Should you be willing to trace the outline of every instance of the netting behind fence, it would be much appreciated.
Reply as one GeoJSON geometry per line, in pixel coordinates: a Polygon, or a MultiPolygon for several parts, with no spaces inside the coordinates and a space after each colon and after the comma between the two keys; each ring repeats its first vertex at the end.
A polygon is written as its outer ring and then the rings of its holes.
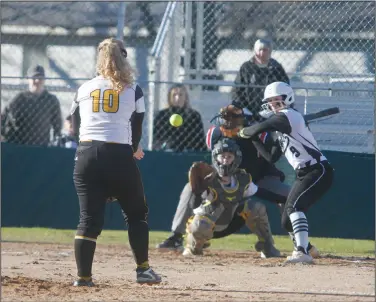
{"type": "MultiPolygon", "coordinates": [[[[374,52],[375,34],[375,2],[357,2],[340,1],[336,2],[179,2],[171,17],[170,27],[166,29],[159,70],[149,55],[168,3],[127,3],[123,33],[131,65],[137,70],[138,79],[144,91],[148,109],[142,143],[145,148],[172,150],[200,150],[204,147],[202,134],[208,130],[210,118],[224,105],[231,103],[235,99],[231,92],[240,67],[254,55],[253,46],[256,39],[264,37],[273,40],[272,58],[281,64],[298,96],[297,107],[303,112],[308,113],[339,105],[341,111],[339,115],[311,126],[321,147],[327,149],[361,152],[373,152],[375,56],[374,52]],[[172,128],[168,122],[168,117],[175,109],[170,109],[158,114],[162,124],[155,126],[157,114],[168,106],[168,92],[174,83],[183,82],[187,88],[191,106],[194,110],[185,117],[185,126],[189,125],[189,131],[184,128],[172,128]],[[156,80],[169,82],[150,85],[158,71],[160,77],[156,80]],[[154,111],[149,110],[151,101],[154,105],[154,111]]],[[[1,3],[2,36],[1,59],[2,81],[2,112],[19,91],[27,90],[26,71],[30,65],[36,63],[44,65],[47,77],[46,84],[49,91],[57,96],[61,107],[62,124],[67,116],[76,89],[86,79],[93,77],[95,70],[96,47],[100,41],[109,36],[116,36],[120,3],[101,2],[63,3],[10,3],[1,3]]],[[[266,72],[257,72],[244,83],[250,90],[256,86],[263,87],[274,79],[275,72],[267,67],[266,72]]],[[[243,103],[260,101],[258,97],[253,99],[245,93],[243,103]]],[[[48,110],[46,102],[40,102],[40,114],[48,110]]],[[[31,118],[38,119],[38,113],[31,118]]]]}

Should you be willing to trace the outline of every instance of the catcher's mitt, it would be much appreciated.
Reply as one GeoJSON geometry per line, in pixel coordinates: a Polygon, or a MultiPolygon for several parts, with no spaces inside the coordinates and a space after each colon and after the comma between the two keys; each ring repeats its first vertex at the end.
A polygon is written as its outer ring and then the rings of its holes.
{"type": "Polygon", "coordinates": [[[215,169],[211,166],[208,164],[204,162],[194,162],[190,168],[189,173],[189,182],[192,188],[192,192],[197,195],[201,195],[208,187],[209,183],[215,175],[215,169]]]}
{"type": "Polygon", "coordinates": [[[214,118],[219,118],[219,123],[217,120],[217,123],[220,127],[220,129],[223,135],[230,138],[237,137],[237,133],[243,128],[244,124],[244,114],[242,109],[238,108],[233,105],[229,105],[225,107],[221,107],[219,115],[214,118]]]}

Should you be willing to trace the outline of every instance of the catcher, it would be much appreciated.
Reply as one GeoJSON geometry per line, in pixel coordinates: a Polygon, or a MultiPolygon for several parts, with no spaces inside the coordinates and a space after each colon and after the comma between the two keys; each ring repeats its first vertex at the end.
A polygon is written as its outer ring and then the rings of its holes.
{"type": "MultiPolygon", "coordinates": [[[[283,183],[285,174],[258,154],[253,141],[249,140],[240,139],[236,137],[234,139],[239,147],[243,154],[241,163],[239,167],[245,170],[252,175],[253,182],[259,187],[255,196],[263,200],[267,200],[274,203],[278,204],[281,214],[283,211],[283,205],[290,191],[290,186],[283,183]]],[[[179,251],[183,250],[183,235],[186,230],[186,222],[193,214],[193,209],[199,206],[201,202],[200,195],[192,192],[191,184],[188,181],[181,193],[176,211],[172,223],[172,234],[162,242],[155,246],[160,250],[174,250],[179,251]]],[[[214,118],[216,126],[211,127],[207,133],[206,142],[209,149],[212,150],[217,141],[226,136],[233,136],[244,126],[248,126],[254,123],[252,115],[245,110],[230,105],[221,109],[220,114],[214,118]]],[[[273,153],[273,162],[279,159],[278,152],[281,154],[277,139],[274,137],[274,133],[263,133],[258,140],[265,145],[268,151],[273,153]]],[[[236,225],[236,220],[225,232],[221,232],[222,237],[235,232],[241,228],[244,224],[239,223],[240,226],[236,225]]],[[[314,247],[310,245],[309,250],[314,257],[318,257],[318,252],[314,247]]],[[[273,253],[261,255],[273,258],[273,253]]],[[[211,243],[207,242],[204,247],[208,247],[211,243]]]]}
{"type": "MultiPolygon", "coordinates": [[[[253,182],[259,187],[255,195],[259,198],[273,202],[283,204],[289,192],[290,187],[283,183],[284,178],[284,174],[260,156],[250,140],[245,140],[237,138],[235,140],[243,155],[239,168],[244,169],[252,175],[253,182]]],[[[202,200],[200,195],[192,191],[191,185],[188,181],[181,193],[178,204],[172,223],[172,234],[162,242],[155,246],[160,250],[174,250],[179,251],[183,250],[183,236],[186,230],[186,224],[188,220],[193,214],[193,209],[199,206],[202,200]]],[[[219,126],[214,126],[207,131],[206,144],[211,151],[217,141],[224,137],[219,126]]],[[[229,110],[235,111],[235,116],[238,124],[244,123],[247,126],[253,122],[252,115],[236,115],[239,109],[231,105],[220,110],[222,113],[229,110]]],[[[239,225],[236,225],[236,220],[226,231],[221,233],[222,236],[226,236],[239,230],[245,223],[238,219],[239,225]]],[[[262,140],[270,149],[272,141],[271,135],[263,135],[262,140]]],[[[273,253],[262,254],[262,256],[273,257],[273,253]]],[[[205,247],[209,246],[210,242],[206,242],[205,247]]],[[[241,109],[239,113],[243,113],[241,109]]],[[[202,167],[203,165],[197,166],[202,167]]]]}
{"type": "Polygon", "coordinates": [[[261,253],[262,258],[273,256],[279,258],[280,252],[275,248],[271,232],[265,205],[259,202],[253,201],[248,198],[256,193],[258,188],[252,181],[252,176],[244,170],[238,168],[243,158],[239,147],[234,140],[227,138],[223,138],[216,143],[212,152],[212,167],[203,162],[194,163],[189,172],[189,180],[192,190],[196,194],[200,194],[202,202],[200,206],[193,210],[194,215],[188,220],[186,230],[187,235],[185,248],[183,252],[183,256],[196,255],[202,255],[205,243],[212,238],[219,238],[233,233],[239,229],[245,224],[259,239],[254,248],[261,253]]]}

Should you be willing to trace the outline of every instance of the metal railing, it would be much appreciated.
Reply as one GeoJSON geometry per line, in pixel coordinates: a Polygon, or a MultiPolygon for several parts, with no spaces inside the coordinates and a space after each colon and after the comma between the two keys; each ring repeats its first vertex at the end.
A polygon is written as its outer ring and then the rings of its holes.
{"type": "MultiPolygon", "coordinates": [[[[177,4],[178,3],[174,1],[168,3],[160,26],[154,43],[151,49],[149,62],[151,63],[152,68],[150,73],[154,75],[154,80],[149,82],[149,90],[147,120],[148,118],[149,125],[152,125],[155,108],[159,108],[158,102],[160,99],[160,91],[155,83],[159,83],[161,80],[161,55],[165,41],[177,4]]],[[[153,135],[153,131],[149,126],[148,137],[148,147],[150,151],[152,149],[153,135]]]]}

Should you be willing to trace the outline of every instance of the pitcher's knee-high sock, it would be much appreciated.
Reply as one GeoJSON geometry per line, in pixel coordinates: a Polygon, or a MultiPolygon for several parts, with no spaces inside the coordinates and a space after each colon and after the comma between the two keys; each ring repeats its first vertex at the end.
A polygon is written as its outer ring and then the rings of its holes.
{"type": "Polygon", "coordinates": [[[75,250],[75,256],[78,273],[78,277],[81,279],[90,280],[92,275],[92,267],[95,249],[96,249],[96,238],[90,238],[83,236],[76,235],[75,238],[74,248],[75,250]]]}
{"type": "Polygon", "coordinates": [[[147,223],[145,220],[137,219],[128,219],[128,231],[129,241],[135,260],[137,264],[137,267],[141,268],[145,268],[145,269],[149,267],[148,259],[149,233],[149,228],[147,223]]]}

